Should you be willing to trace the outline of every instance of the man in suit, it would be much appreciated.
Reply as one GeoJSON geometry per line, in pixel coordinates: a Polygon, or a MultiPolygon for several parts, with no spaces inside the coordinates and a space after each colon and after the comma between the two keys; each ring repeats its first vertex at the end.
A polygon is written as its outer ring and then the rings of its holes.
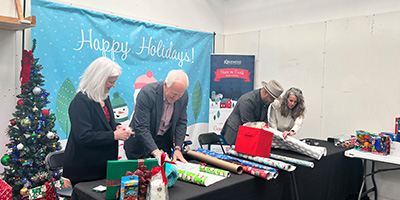
{"type": "Polygon", "coordinates": [[[186,135],[187,125],[187,115],[188,93],[186,89],[189,83],[188,76],[181,70],[173,70],[168,73],[165,81],[155,82],[144,86],[139,93],[136,100],[136,106],[134,114],[129,125],[135,133],[135,137],[130,137],[125,143],[124,148],[128,159],[136,159],[147,158],[152,156],[157,158],[161,154],[161,150],[171,156],[172,149],[174,150],[173,161],[179,160],[185,162],[182,153],[182,146],[186,135]]]}
{"type": "Polygon", "coordinates": [[[247,122],[254,122],[263,121],[266,123],[269,121],[267,115],[269,106],[274,100],[280,96],[283,91],[283,87],[275,80],[272,80],[267,83],[262,81],[263,88],[257,89],[249,92],[245,94],[240,97],[232,112],[226,121],[221,132],[221,133],[229,144],[234,145],[237,137],[239,126],[247,122]]]}

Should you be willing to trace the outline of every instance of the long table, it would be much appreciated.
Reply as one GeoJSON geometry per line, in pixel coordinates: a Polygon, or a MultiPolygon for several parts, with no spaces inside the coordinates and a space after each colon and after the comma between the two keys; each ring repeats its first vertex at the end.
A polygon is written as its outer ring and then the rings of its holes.
{"type": "MultiPolygon", "coordinates": [[[[200,186],[178,180],[172,187],[168,189],[169,195],[169,199],[175,200],[186,199],[205,199],[209,200],[218,199],[272,199],[276,200],[301,199],[319,199],[330,200],[351,199],[357,197],[362,181],[362,164],[360,160],[348,158],[343,155],[346,148],[336,147],[330,142],[319,140],[310,140],[312,144],[326,147],[328,151],[327,156],[318,161],[314,159],[294,152],[277,149],[271,149],[272,153],[314,162],[314,168],[298,166],[295,171],[291,173],[279,169],[279,176],[275,179],[271,180],[267,180],[247,174],[243,174],[239,175],[232,173],[231,177],[207,187],[200,186]]],[[[97,193],[92,191],[92,188],[99,185],[105,185],[106,179],[94,181],[78,183],[74,188],[73,195],[73,199],[92,200],[100,200],[105,199],[105,193],[97,193]]]]}
{"type": "Polygon", "coordinates": [[[358,158],[362,160],[363,160],[364,165],[363,170],[363,181],[361,185],[358,197],[359,200],[363,197],[368,195],[368,193],[374,192],[374,199],[377,200],[378,198],[378,192],[375,179],[375,174],[382,172],[396,170],[400,170],[400,167],[391,168],[385,169],[375,169],[375,162],[382,162],[396,165],[400,165],[400,157],[398,157],[390,155],[386,155],[386,156],[374,154],[370,152],[365,152],[354,149],[349,150],[345,151],[345,156],[352,158],[358,158]],[[370,176],[373,184],[368,190],[366,187],[366,179],[369,175],[370,176]],[[371,167],[369,172],[367,172],[367,161],[371,161],[371,167]]]}

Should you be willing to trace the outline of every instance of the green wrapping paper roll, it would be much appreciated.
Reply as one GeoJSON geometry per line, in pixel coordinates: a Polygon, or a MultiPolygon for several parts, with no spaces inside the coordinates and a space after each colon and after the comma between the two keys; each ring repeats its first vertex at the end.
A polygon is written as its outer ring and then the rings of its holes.
{"type": "Polygon", "coordinates": [[[194,183],[200,185],[207,186],[210,184],[205,181],[209,178],[206,176],[205,176],[194,173],[187,171],[179,170],[178,168],[178,179],[184,181],[194,183]]]}
{"type": "Polygon", "coordinates": [[[226,177],[230,177],[230,172],[225,170],[209,167],[203,165],[199,165],[200,171],[203,172],[204,172],[217,175],[220,176],[226,177]]]}

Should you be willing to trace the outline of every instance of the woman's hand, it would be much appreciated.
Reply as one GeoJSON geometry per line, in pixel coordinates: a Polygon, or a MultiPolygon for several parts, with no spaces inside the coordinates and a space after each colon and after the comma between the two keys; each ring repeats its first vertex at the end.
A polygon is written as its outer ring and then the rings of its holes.
{"type": "Polygon", "coordinates": [[[126,128],[124,126],[120,125],[119,124],[116,128],[118,129],[115,131],[114,132],[114,139],[117,140],[121,140],[126,141],[130,136],[135,134],[134,132],[130,131],[130,127],[126,128]]]}
{"type": "Polygon", "coordinates": [[[287,131],[283,132],[283,136],[285,140],[288,135],[291,136],[295,135],[295,131],[291,130],[292,131],[287,131]]]}

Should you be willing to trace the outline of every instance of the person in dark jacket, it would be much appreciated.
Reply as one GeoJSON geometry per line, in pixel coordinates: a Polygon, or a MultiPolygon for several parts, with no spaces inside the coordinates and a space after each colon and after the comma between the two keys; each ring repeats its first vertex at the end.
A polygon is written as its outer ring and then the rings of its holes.
{"type": "Polygon", "coordinates": [[[187,74],[181,70],[171,70],[168,74],[165,81],[162,81],[148,84],[143,87],[137,96],[136,109],[129,125],[136,134],[136,135],[125,142],[124,148],[128,159],[138,159],[152,157],[159,159],[162,150],[170,156],[173,148],[174,151],[173,156],[173,161],[179,160],[183,162],[186,162],[182,154],[182,146],[186,135],[187,125],[187,115],[188,93],[186,89],[188,87],[189,81],[187,74]]]}
{"type": "Polygon", "coordinates": [[[106,168],[108,160],[117,160],[118,152],[118,140],[127,140],[134,132],[129,131],[123,126],[116,123],[108,94],[111,88],[115,87],[115,83],[121,74],[121,67],[113,61],[105,57],[101,57],[92,62],[85,71],[76,94],[69,107],[69,114],[71,125],[71,129],[65,151],[63,171],[63,176],[69,179],[74,186],[77,182],[97,180],[106,178],[106,168]]]}
{"type": "Polygon", "coordinates": [[[225,122],[221,133],[229,144],[234,145],[236,142],[239,126],[247,122],[257,122],[262,121],[268,124],[268,109],[270,104],[283,93],[283,88],[277,80],[272,80],[267,83],[262,81],[263,88],[257,89],[249,92],[245,94],[240,97],[232,112],[228,118],[225,122]]]}

